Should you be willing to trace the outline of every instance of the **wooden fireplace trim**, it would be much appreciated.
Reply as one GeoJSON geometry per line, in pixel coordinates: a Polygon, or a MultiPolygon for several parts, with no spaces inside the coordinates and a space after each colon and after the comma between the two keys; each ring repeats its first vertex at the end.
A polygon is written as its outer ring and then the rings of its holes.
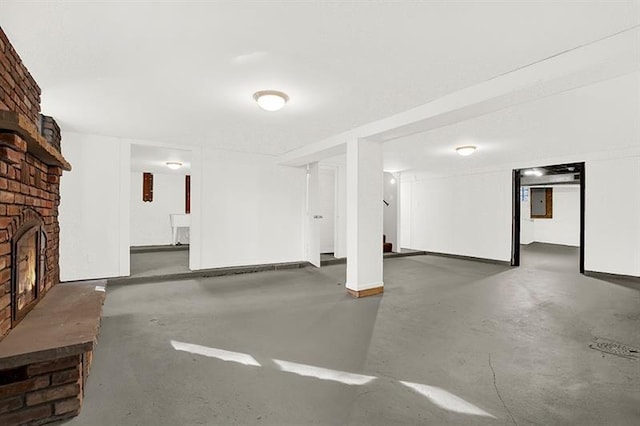
{"type": "Polygon", "coordinates": [[[25,115],[13,111],[0,110],[0,130],[19,135],[26,143],[26,151],[49,166],[59,167],[67,171],[71,171],[71,166],[58,149],[47,141],[37,128],[25,115]]]}

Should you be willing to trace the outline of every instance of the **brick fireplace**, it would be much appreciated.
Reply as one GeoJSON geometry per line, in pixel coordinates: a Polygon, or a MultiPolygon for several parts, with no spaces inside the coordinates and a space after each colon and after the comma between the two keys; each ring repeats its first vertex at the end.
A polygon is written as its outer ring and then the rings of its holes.
{"type": "Polygon", "coordinates": [[[59,420],[79,413],[99,326],[104,289],[89,285],[59,284],[59,237],[58,208],[60,201],[60,180],[64,170],[71,170],[71,165],[62,157],[60,129],[54,119],[40,114],[40,89],[0,27],[0,425],[37,425],[59,420]]]}
{"type": "Polygon", "coordinates": [[[4,33],[0,30],[0,239],[0,338],[7,334],[59,280],[58,251],[58,207],[60,199],[59,184],[63,169],[71,169],[60,153],[60,131],[53,118],[40,115],[40,89],[23,64],[4,33]],[[47,137],[41,135],[44,121],[47,137]]]}
{"type": "MultiPolygon", "coordinates": [[[[59,280],[58,251],[58,241],[59,227],[58,223],[59,183],[62,168],[57,165],[48,165],[28,151],[26,141],[18,134],[8,133],[0,127],[0,256],[0,293],[4,293],[0,300],[0,337],[6,335],[59,280]]],[[[0,112],[0,123],[5,122],[8,115],[4,112],[0,112]]]]}

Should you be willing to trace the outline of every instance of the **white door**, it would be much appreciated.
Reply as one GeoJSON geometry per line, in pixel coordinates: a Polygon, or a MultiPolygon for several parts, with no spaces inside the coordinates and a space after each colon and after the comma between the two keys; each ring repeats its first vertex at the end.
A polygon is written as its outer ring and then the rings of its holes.
{"type": "Polygon", "coordinates": [[[318,222],[320,237],[320,253],[332,253],[334,249],[335,206],[335,170],[331,169],[321,169],[319,177],[319,207],[318,212],[321,217],[318,222]]]}

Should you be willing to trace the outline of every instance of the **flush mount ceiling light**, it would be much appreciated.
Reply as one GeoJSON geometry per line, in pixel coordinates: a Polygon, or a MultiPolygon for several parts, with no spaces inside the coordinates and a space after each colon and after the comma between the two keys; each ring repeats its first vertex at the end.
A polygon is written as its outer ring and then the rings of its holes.
{"type": "Polygon", "coordinates": [[[289,97],[286,93],[274,90],[267,90],[254,93],[253,98],[262,109],[268,111],[277,111],[281,109],[289,101],[289,97]]]}
{"type": "Polygon", "coordinates": [[[466,146],[461,146],[456,148],[456,151],[459,155],[464,156],[468,156],[474,153],[477,148],[477,147],[472,145],[468,145],[466,146]]]}
{"type": "Polygon", "coordinates": [[[169,169],[175,170],[179,169],[182,165],[182,163],[181,162],[173,161],[169,161],[165,163],[167,167],[171,168],[169,169]]]}
{"type": "Polygon", "coordinates": [[[542,171],[541,171],[537,169],[529,169],[524,171],[524,175],[527,176],[534,176],[539,177],[543,175],[542,171]]]}

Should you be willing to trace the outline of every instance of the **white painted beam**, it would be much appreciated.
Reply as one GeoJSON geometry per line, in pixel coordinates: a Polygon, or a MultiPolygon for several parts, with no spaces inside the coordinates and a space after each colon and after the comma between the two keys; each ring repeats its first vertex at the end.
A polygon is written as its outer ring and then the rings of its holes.
{"type": "Polygon", "coordinates": [[[280,163],[289,166],[301,166],[313,161],[319,161],[345,152],[345,144],[350,140],[366,138],[378,141],[387,141],[445,126],[502,109],[633,72],[640,69],[640,26],[628,30],[580,47],[567,51],[512,71],[465,89],[460,90],[404,112],[365,125],[289,152],[282,156],[280,163]]]}

